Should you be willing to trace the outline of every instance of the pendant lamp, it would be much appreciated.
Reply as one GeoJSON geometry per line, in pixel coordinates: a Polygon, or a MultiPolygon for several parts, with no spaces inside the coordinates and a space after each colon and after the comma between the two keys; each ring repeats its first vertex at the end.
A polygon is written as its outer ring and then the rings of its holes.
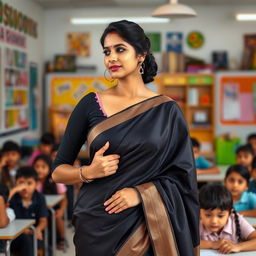
{"type": "Polygon", "coordinates": [[[165,5],[163,5],[154,10],[154,11],[152,14],[153,17],[172,18],[183,18],[196,17],[197,15],[197,14],[193,9],[186,5],[180,4],[178,4],[178,0],[170,0],[170,3],[165,5]]]}

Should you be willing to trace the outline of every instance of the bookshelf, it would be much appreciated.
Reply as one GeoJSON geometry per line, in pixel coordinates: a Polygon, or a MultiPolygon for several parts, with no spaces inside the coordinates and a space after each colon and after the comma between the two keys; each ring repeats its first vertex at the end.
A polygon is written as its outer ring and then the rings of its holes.
{"type": "Polygon", "coordinates": [[[191,137],[194,137],[200,141],[201,145],[201,155],[213,160],[214,160],[214,138],[215,136],[214,131],[215,125],[214,82],[214,74],[203,74],[181,73],[172,74],[168,73],[163,73],[161,77],[161,82],[159,88],[159,93],[166,95],[175,100],[178,104],[183,112],[189,128],[191,137]]]}

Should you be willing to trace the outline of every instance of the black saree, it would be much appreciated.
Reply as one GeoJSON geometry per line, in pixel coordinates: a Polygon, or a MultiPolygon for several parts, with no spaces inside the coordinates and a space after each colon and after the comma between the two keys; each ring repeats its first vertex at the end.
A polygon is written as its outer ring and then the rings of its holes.
{"type": "Polygon", "coordinates": [[[119,167],[117,173],[111,176],[95,180],[88,184],[83,184],[74,209],[74,216],[73,221],[75,228],[74,242],[77,256],[184,256],[193,256],[198,254],[199,236],[199,211],[196,176],[192,151],[189,134],[182,114],[176,103],[165,96],[159,95],[134,105],[100,122],[91,129],[87,138],[90,151],[90,160],[92,161],[94,154],[109,140],[110,146],[104,155],[113,154],[120,154],[119,167]],[[134,187],[140,194],[142,201],[140,205],[128,209],[118,214],[108,214],[105,210],[103,203],[117,191],[127,187],[134,187]]]}

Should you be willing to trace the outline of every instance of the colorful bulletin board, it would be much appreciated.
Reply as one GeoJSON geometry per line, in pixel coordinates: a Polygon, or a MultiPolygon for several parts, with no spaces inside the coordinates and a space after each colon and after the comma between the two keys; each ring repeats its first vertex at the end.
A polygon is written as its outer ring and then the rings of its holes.
{"type": "Polygon", "coordinates": [[[104,90],[114,85],[115,83],[111,83],[107,81],[104,77],[95,77],[73,76],[68,77],[60,76],[56,76],[51,79],[50,86],[50,95],[51,99],[50,104],[52,106],[59,106],[68,105],[75,106],[83,96],[91,92],[104,90]]]}
{"type": "MultiPolygon", "coordinates": [[[[90,77],[78,75],[62,74],[50,74],[47,78],[47,85],[46,85],[48,92],[48,103],[49,111],[48,115],[50,123],[49,124],[49,128],[53,133],[56,137],[57,141],[60,140],[65,130],[71,112],[75,106],[83,96],[91,92],[100,91],[107,89],[116,84],[115,80],[113,83],[109,82],[103,77],[90,77]]],[[[153,84],[158,87],[160,83],[160,78],[156,78],[153,84]]]]}
{"type": "Polygon", "coordinates": [[[220,95],[220,122],[224,125],[256,125],[256,74],[252,74],[246,75],[226,75],[221,77],[220,82],[220,86],[219,91],[220,95]]]}

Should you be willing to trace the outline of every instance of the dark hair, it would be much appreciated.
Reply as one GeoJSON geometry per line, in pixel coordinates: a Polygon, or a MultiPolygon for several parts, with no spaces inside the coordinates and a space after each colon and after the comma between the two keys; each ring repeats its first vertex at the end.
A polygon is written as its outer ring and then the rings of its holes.
{"type": "Polygon", "coordinates": [[[57,194],[57,190],[56,183],[53,182],[51,178],[51,170],[52,162],[49,156],[47,155],[38,155],[33,162],[33,166],[35,166],[36,162],[39,160],[40,160],[44,161],[47,165],[49,169],[49,173],[46,178],[42,185],[42,193],[47,194],[57,194]]]}
{"type": "Polygon", "coordinates": [[[253,159],[252,164],[252,170],[255,169],[256,169],[256,155],[253,159]]]}
{"type": "Polygon", "coordinates": [[[191,137],[192,148],[193,147],[195,147],[200,148],[200,144],[198,140],[195,138],[191,137]]]}
{"type": "Polygon", "coordinates": [[[38,175],[36,171],[35,171],[33,167],[27,166],[22,166],[24,167],[20,167],[17,171],[16,176],[16,180],[22,177],[27,179],[28,178],[33,178],[36,182],[38,179],[38,175]]]}
{"type": "Polygon", "coordinates": [[[236,230],[236,234],[239,242],[240,240],[241,242],[241,232],[239,220],[238,216],[236,212],[233,208],[233,201],[231,193],[230,193],[226,187],[219,183],[211,183],[204,185],[200,190],[199,197],[200,207],[201,209],[210,210],[219,209],[222,211],[228,210],[230,214],[233,213],[235,218],[236,230]]]}
{"type": "Polygon", "coordinates": [[[248,168],[242,165],[236,164],[237,165],[233,165],[228,168],[226,172],[225,179],[226,180],[229,175],[235,172],[236,173],[240,174],[247,182],[247,184],[249,184],[250,176],[250,174],[248,168]]]}
{"type": "Polygon", "coordinates": [[[53,149],[52,147],[52,152],[58,151],[60,144],[54,144],[53,149]]]}
{"type": "Polygon", "coordinates": [[[41,136],[40,141],[42,144],[53,145],[54,145],[55,141],[54,135],[52,133],[48,132],[45,133],[41,136]]]}
{"type": "Polygon", "coordinates": [[[241,152],[246,152],[251,154],[254,155],[253,149],[251,145],[249,144],[244,144],[246,145],[242,145],[236,149],[236,154],[239,154],[241,152]]]}
{"type": "Polygon", "coordinates": [[[9,188],[5,185],[4,184],[0,184],[0,196],[2,196],[4,200],[5,203],[7,203],[9,195],[9,188]]]}
{"type": "Polygon", "coordinates": [[[3,146],[2,149],[2,153],[3,153],[11,151],[15,151],[19,153],[20,154],[21,154],[21,150],[20,146],[15,142],[10,140],[8,141],[6,141],[3,146]]]}
{"type": "Polygon", "coordinates": [[[256,133],[252,133],[248,135],[247,138],[247,142],[248,144],[251,139],[256,139],[256,133]]]}
{"type": "Polygon", "coordinates": [[[118,33],[126,42],[133,46],[137,54],[145,55],[144,66],[145,64],[144,70],[144,74],[142,74],[142,78],[144,83],[149,83],[153,81],[157,73],[157,65],[154,57],[151,52],[151,44],[149,38],[145,34],[143,29],[137,24],[133,22],[125,20],[110,23],[103,33],[100,40],[102,47],[104,47],[104,42],[105,38],[109,33],[114,32],[118,33]]]}

